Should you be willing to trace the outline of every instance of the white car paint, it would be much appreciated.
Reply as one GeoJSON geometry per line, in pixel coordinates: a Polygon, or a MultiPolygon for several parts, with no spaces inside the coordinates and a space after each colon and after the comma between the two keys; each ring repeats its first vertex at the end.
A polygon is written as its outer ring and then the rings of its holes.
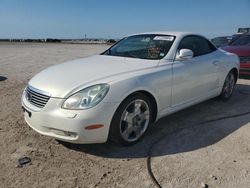
{"type": "Polygon", "coordinates": [[[183,37],[190,35],[192,33],[176,32],[152,32],[147,34],[161,34],[172,35],[176,37],[175,41],[166,56],[160,60],[149,60],[114,56],[100,55],[56,65],[46,69],[30,80],[29,86],[50,94],[50,99],[42,109],[31,104],[25,97],[25,90],[22,99],[22,104],[24,108],[32,113],[31,117],[25,112],[25,119],[29,126],[41,134],[54,137],[61,140],[76,143],[102,143],[107,141],[111,121],[114,114],[120,103],[129,95],[137,91],[145,91],[149,93],[154,97],[157,104],[157,115],[156,120],[166,115],[200,102],[213,97],[218,96],[221,92],[225,78],[231,69],[235,68],[239,71],[239,60],[237,56],[221,50],[217,50],[212,53],[192,58],[188,60],[182,61],[176,59],[178,46],[183,37]],[[92,108],[84,110],[69,110],[61,108],[64,101],[73,94],[87,87],[102,83],[106,83],[110,85],[110,89],[104,99],[97,105],[92,108]],[[85,126],[102,123],[104,127],[92,130],[86,130],[85,126]]]}

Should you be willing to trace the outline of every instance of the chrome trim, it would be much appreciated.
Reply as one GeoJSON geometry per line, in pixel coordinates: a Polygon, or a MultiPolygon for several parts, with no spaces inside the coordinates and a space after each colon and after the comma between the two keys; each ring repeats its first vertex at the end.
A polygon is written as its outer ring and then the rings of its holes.
{"type": "Polygon", "coordinates": [[[25,90],[25,97],[28,102],[33,105],[39,108],[43,108],[46,105],[49,100],[51,95],[48,93],[35,88],[29,85],[28,85],[25,90]]]}
{"type": "Polygon", "coordinates": [[[37,89],[29,85],[26,87],[29,88],[34,91],[41,94],[45,95],[49,97],[51,97],[51,94],[47,92],[37,89]]]}

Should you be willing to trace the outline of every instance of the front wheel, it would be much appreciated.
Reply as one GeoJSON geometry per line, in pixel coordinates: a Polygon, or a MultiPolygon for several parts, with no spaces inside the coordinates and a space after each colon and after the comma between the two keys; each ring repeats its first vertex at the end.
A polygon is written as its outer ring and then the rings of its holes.
{"type": "Polygon", "coordinates": [[[228,100],[231,96],[233,92],[234,87],[236,83],[236,78],[233,72],[231,70],[227,76],[224,83],[222,91],[220,95],[220,98],[223,100],[228,100]]]}
{"type": "Polygon", "coordinates": [[[123,145],[130,145],[135,143],[143,137],[146,131],[150,125],[152,121],[152,107],[150,102],[148,98],[144,95],[140,93],[137,93],[133,95],[124,100],[120,105],[116,111],[111,123],[110,132],[109,136],[110,140],[117,142],[123,145]]]}

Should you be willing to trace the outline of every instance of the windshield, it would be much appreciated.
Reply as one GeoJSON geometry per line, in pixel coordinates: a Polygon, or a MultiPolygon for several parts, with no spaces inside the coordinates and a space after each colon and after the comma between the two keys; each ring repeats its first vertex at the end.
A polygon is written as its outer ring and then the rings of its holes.
{"type": "Polygon", "coordinates": [[[174,36],[167,35],[145,34],[143,35],[137,35],[124,38],[102,54],[103,55],[119,56],[126,57],[136,58],[147,59],[161,59],[167,54],[173,43],[175,38],[174,36]]]}
{"type": "Polygon", "coordinates": [[[230,45],[231,46],[246,45],[250,45],[250,35],[243,35],[239,37],[231,42],[230,45]]]}

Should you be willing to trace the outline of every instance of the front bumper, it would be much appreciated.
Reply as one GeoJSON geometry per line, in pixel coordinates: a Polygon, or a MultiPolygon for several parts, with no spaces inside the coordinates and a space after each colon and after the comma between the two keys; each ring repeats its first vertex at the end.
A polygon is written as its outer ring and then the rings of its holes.
{"type": "Polygon", "coordinates": [[[115,111],[119,104],[117,103],[107,103],[101,102],[96,106],[90,109],[84,110],[70,110],[62,109],[61,106],[64,100],[56,98],[50,98],[46,105],[43,108],[39,109],[28,102],[24,96],[22,98],[22,105],[26,110],[24,113],[25,120],[30,127],[40,134],[53,137],[59,140],[62,140],[67,142],[84,144],[85,143],[103,143],[107,141],[109,130],[110,124],[115,111]],[[87,130],[86,131],[85,127],[90,125],[94,125],[99,124],[105,125],[102,127],[97,129],[87,130]]]}

